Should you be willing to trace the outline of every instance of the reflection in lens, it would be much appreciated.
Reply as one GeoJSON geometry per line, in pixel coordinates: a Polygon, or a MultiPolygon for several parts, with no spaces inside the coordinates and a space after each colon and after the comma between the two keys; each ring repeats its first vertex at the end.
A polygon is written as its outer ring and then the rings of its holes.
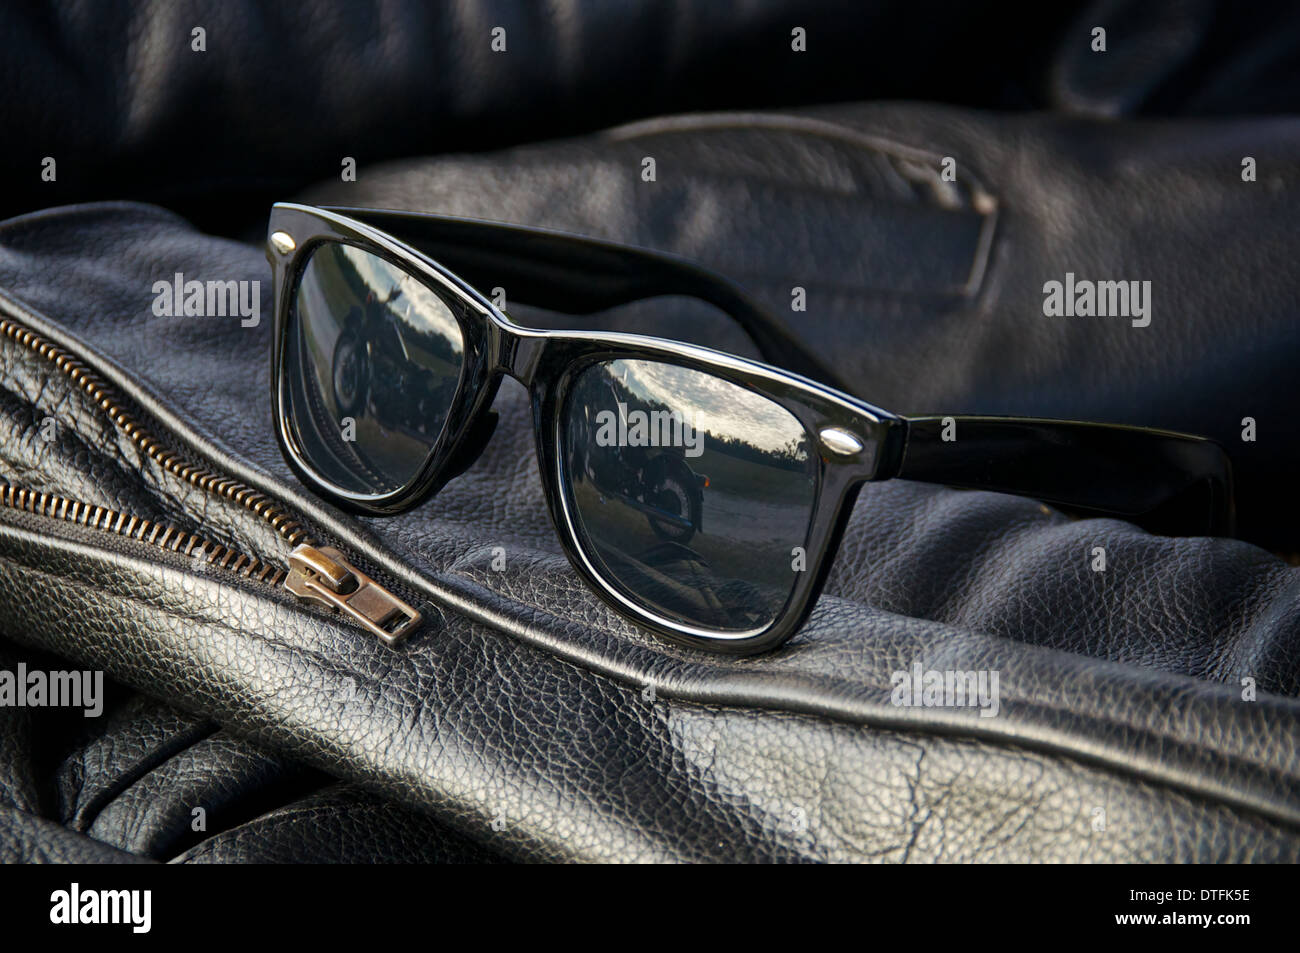
{"type": "Polygon", "coordinates": [[[394,491],[412,480],[439,437],[458,387],[463,361],[462,332],[450,305],[420,280],[379,257],[353,246],[335,242],[321,245],[311,254],[295,289],[284,351],[285,411],[305,459],[318,475],[351,493],[376,494],[394,491]]]}
{"type": "Polygon", "coordinates": [[[799,420],[770,399],[706,373],[653,361],[616,360],[587,367],[576,379],[565,404],[563,447],[569,505],[585,551],[603,578],[633,602],[679,623],[719,631],[743,631],[766,627],[779,615],[795,585],[815,503],[818,463],[799,420]]]}

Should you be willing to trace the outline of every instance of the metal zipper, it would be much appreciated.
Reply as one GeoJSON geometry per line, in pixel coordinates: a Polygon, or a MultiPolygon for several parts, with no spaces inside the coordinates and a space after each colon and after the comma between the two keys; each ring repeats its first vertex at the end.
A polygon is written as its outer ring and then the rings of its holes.
{"type": "Polygon", "coordinates": [[[208,493],[236,502],[269,524],[292,548],[288,556],[288,568],[177,528],[112,509],[45,492],[38,492],[0,483],[0,505],[112,533],[168,551],[195,558],[246,579],[273,586],[282,586],[299,598],[337,610],[391,646],[398,644],[418,626],[420,613],[351,564],[338,549],[317,544],[300,524],[278,503],[245,484],[194,465],[167,448],[134,419],[110,387],[81,361],[9,318],[0,319],[0,333],[39,355],[75,382],[148,457],[171,474],[208,493]]]}

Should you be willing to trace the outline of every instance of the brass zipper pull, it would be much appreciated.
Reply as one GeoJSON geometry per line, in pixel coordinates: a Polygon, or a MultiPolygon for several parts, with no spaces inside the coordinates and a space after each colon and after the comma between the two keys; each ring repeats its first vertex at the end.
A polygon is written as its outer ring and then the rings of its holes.
{"type": "Polygon", "coordinates": [[[390,646],[396,646],[410,634],[420,621],[420,613],[349,564],[338,550],[330,547],[315,547],[303,544],[296,546],[289,556],[290,571],[285,580],[285,587],[296,595],[336,609],[350,617],[390,646]]]}

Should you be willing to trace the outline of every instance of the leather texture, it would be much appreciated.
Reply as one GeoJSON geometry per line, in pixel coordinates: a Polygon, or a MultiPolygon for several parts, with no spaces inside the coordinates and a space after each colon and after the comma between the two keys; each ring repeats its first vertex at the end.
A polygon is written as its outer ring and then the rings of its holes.
{"type": "Polygon", "coordinates": [[[116,4],[10,4],[0,11],[0,31],[10,55],[0,58],[0,83],[13,93],[0,102],[0,127],[15,133],[0,160],[8,187],[0,197],[0,215],[92,199],[130,197],[163,203],[224,232],[260,221],[263,207],[339,170],[345,155],[365,165],[387,158],[475,150],[573,135],[640,118],[685,111],[772,108],[863,100],[927,100],[985,109],[1049,109],[1077,115],[1182,116],[1295,113],[1300,105],[1300,82],[1294,69],[1300,14],[1289,0],[1255,0],[1248,12],[1229,0],[1098,0],[1052,4],[857,2],[834,0],[562,0],[540,5],[526,0],[354,0],[345,4],[316,0],[270,9],[252,0],[138,0],[116,4]],[[1092,52],[1092,29],[1108,29],[1106,54],[1092,52]],[[57,181],[39,178],[45,156],[58,160],[57,181]],[[506,51],[491,51],[493,27],[506,30],[506,51]],[[806,30],[806,52],[791,50],[794,28],[806,30]],[[191,48],[196,27],[206,30],[204,53],[191,48]]]}
{"type": "MultiPolygon", "coordinates": [[[[1115,0],[1041,7],[810,2],[486,2],[263,5],[185,2],[0,8],[3,215],[35,212],[0,225],[0,312],[79,352],[170,448],[273,496],[426,613],[429,624],[399,651],[292,597],[105,534],[0,509],[0,668],[93,666],[110,674],[104,715],[0,706],[0,862],[491,862],[501,860],[1295,862],[1300,856],[1299,508],[1290,482],[1300,456],[1290,363],[1297,346],[1295,248],[1300,148],[1299,101],[1294,4],[1115,0]],[[1036,502],[895,481],[866,488],[811,623],[780,651],[753,659],[722,659],[660,641],[614,615],[580,584],[561,556],[541,498],[525,394],[503,385],[498,432],[478,462],[419,511],[390,520],[356,520],[321,504],[291,478],[272,440],[269,400],[269,276],[259,246],[272,199],[423,209],[562,228],[687,254],[739,280],[880,405],[901,413],[1028,414],[1167,426],[1218,438],[1237,464],[1244,541],[1156,538],[1117,520],[1071,520],[1036,502]],[[1065,275],[1152,281],[1153,323],[1043,316],[1042,284],[1065,275]],[[891,674],[913,666],[1000,672],[1000,714],[892,705],[891,674]],[[261,280],[262,322],[154,316],[152,284],[178,273],[202,280],[261,280]],[[184,212],[122,202],[33,210],[125,195],[184,212]],[[359,160],[358,181],[338,182],[341,157],[359,160]],[[790,51],[791,26],[808,29],[808,53],[790,51]],[[494,25],[507,28],[508,53],[489,50],[494,25]],[[1104,57],[1089,49],[1095,25],[1109,31],[1104,57]],[[807,290],[807,312],[790,312],[792,287],[807,290]],[[1242,157],[1257,159],[1258,181],[1242,182],[1242,157]],[[207,29],[207,52],[190,49],[192,27],[207,29]],[[39,179],[44,157],[58,159],[57,181],[39,179]],[[1241,440],[1242,418],[1257,420],[1258,441],[1241,440]],[[955,160],[956,182],[938,177],[944,156],[955,160]]],[[[30,350],[0,336],[0,478],[163,522],[283,562],[282,539],[243,507],[199,492],[146,458],[81,390],[30,350]]],[[[713,311],[668,298],[588,319],[752,355],[750,344],[713,311]]],[[[511,304],[514,317],[547,325],[572,322],[511,304]]]]}
{"type": "Polygon", "coordinates": [[[565,0],[541,5],[523,0],[308,2],[269,9],[253,0],[184,0],[165,3],[10,5],[0,12],[0,35],[14,55],[0,59],[0,83],[17,92],[0,105],[0,128],[22,132],[0,158],[0,167],[20,185],[0,198],[0,211],[9,214],[92,198],[129,195],[184,207],[206,219],[250,223],[262,217],[261,206],[338,171],[345,155],[361,162],[554,138],[661,113],[886,97],[953,98],[976,105],[1046,105],[1045,52],[1064,34],[1072,10],[1055,5],[1031,12],[952,5],[941,18],[910,3],[881,4],[871,11],[835,0],[624,0],[565,0]],[[38,179],[46,155],[60,163],[56,183],[38,179]],[[791,50],[794,27],[806,29],[810,53],[791,50]],[[945,62],[968,78],[955,85],[933,63],[945,62]],[[194,28],[205,29],[205,52],[192,50],[194,28]],[[505,30],[505,51],[493,52],[493,28],[505,30]]]}
{"type": "Polygon", "coordinates": [[[0,807],[0,863],[117,864],[147,862],[135,855],[119,850],[67,828],[55,821],[8,807],[0,807]]]}
{"type": "MultiPolygon", "coordinates": [[[[345,784],[235,736],[207,720],[108,681],[100,718],[86,720],[79,710],[0,708],[0,849],[0,863],[121,863],[153,860],[180,863],[434,863],[491,863],[500,859],[489,850],[454,834],[427,813],[405,808],[354,785],[345,784]]],[[[30,670],[67,671],[70,665],[52,656],[0,643],[0,669],[13,672],[21,662],[30,670]]]]}
{"type": "Polygon", "coordinates": [[[176,858],[175,862],[191,864],[234,863],[499,863],[501,858],[482,845],[452,832],[427,815],[375,797],[371,791],[351,783],[338,783],[267,812],[246,823],[220,831],[176,858]]]}
{"type": "MultiPolygon", "coordinates": [[[[247,330],[235,320],[154,317],[151,284],[176,272],[225,280],[265,278],[260,249],[205,237],[160,209],[105,204],[27,216],[0,229],[0,276],[10,315],[83,350],[177,448],[292,504],[321,538],[355,555],[430,613],[433,624],[397,652],[285,595],[194,573],[189,563],[15,515],[0,527],[3,585],[56,598],[17,598],[3,609],[4,628],[26,643],[102,665],[123,682],[211,718],[230,732],[436,817],[460,835],[513,859],[698,860],[1288,860],[1296,858],[1296,569],[1249,542],[1153,537],[1114,520],[1069,520],[1036,502],[891,481],[864,490],[830,584],[809,625],[779,652],[753,659],[724,659],[666,644],[616,617],[579,584],[561,557],[542,504],[522,393],[502,387],[500,429],[480,460],[425,508],[397,519],[357,520],[329,510],[291,481],[270,436],[267,353],[270,318],[247,330]],[[917,662],[934,669],[996,669],[1001,675],[1001,714],[891,705],[890,675],[917,662]],[[1107,548],[1107,572],[1089,570],[1093,546],[1107,548]],[[1243,702],[1241,678],[1255,679],[1259,699],[1243,702]],[[506,571],[490,569],[496,546],[506,550],[506,571]]],[[[1007,408],[962,406],[959,385],[979,364],[937,375],[920,345],[880,363],[862,341],[903,342],[902,324],[939,347],[947,333],[966,328],[965,352],[996,353],[993,341],[1026,339],[1011,375],[1033,354],[1100,354],[1094,373],[1126,348],[1150,346],[1130,330],[1051,324],[1024,303],[1047,226],[1014,187],[1035,177],[980,171],[1000,217],[979,285],[952,287],[978,250],[989,202],[890,171],[915,155],[890,110],[851,108],[802,116],[688,118],[492,157],[396,165],[345,192],[354,204],[402,204],[569,228],[693,254],[778,302],[797,280],[816,305],[791,325],[870,386],[874,400],[907,411],[924,398],[964,412],[1007,408]],[[926,223],[941,200],[954,214],[933,261],[919,253],[926,227],[907,243],[909,222],[926,223]],[[642,198],[634,170],[647,150],[660,158],[662,193],[642,198]],[[746,217],[689,215],[741,195],[746,217]],[[756,183],[730,168],[747,160],[768,173],[756,183]]],[[[165,513],[262,553],[278,542],[240,507],[200,496],[140,459],[59,376],[5,345],[6,391],[28,404],[6,446],[27,448],[7,474],[39,489],[81,492],[165,513]],[[31,429],[47,413],[72,422],[68,446],[37,447],[31,429]]],[[[994,121],[974,114],[908,108],[914,122],[995,143],[1020,137],[1015,161],[1076,147],[1091,125],[994,121]]],[[[1085,253],[1130,229],[1129,204],[1095,190],[1074,200],[1091,211],[1085,228],[1059,224],[1060,266],[1092,271],[1085,253]]],[[[613,327],[669,329],[743,352],[730,329],[675,301],[592,319],[613,327]]],[[[1244,308],[1257,335],[1286,339],[1281,303],[1294,295],[1281,274],[1242,285],[1261,305],[1244,308]]],[[[1190,149],[1223,137],[1178,138],[1180,162],[1212,193],[1216,165],[1190,149]]],[[[1249,126],[1283,164],[1294,153],[1293,126],[1264,120],[1249,126]]],[[[1194,317],[1212,325],[1213,281],[1182,291],[1194,317]]],[[[1280,228],[1252,248],[1266,258],[1286,242],[1280,228]]],[[[1128,386],[1167,387],[1153,368],[1128,386]]],[[[1091,407],[1093,388],[1057,388],[1091,407]]],[[[1162,346],[1193,345],[1171,327],[1162,346]]],[[[1107,128],[1106,141],[1118,151],[1124,128],[1107,128]]],[[[1062,396],[1042,411],[1072,415],[1062,396]]]]}

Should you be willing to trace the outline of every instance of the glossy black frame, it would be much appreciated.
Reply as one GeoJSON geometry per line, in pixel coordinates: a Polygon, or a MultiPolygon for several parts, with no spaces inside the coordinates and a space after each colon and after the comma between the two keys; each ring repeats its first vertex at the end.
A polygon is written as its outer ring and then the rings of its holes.
{"type": "Polygon", "coordinates": [[[679,641],[717,651],[750,653],[773,648],[802,626],[820,593],[858,492],[865,481],[898,477],[1034,497],[1074,511],[1141,518],[1153,529],[1229,535],[1233,532],[1232,476],[1227,457],[1217,445],[1203,438],[1146,428],[1040,419],[954,416],[903,419],[851,395],[841,379],[733,282],[685,259],[662,253],[543,229],[399,211],[317,207],[278,202],[270,215],[267,254],[274,273],[275,321],[272,354],[272,394],[278,440],[291,469],[310,487],[352,512],[396,514],[422,503],[474,461],[491,431],[491,405],[503,374],[514,377],[530,392],[539,466],[552,519],[570,562],[603,599],[625,615],[679,641]],[[711,373],[776,401],[800,421],[819,453],[818,487],[806,548],[807,564],[781,614],[765,628],[742,632],[721,632],[688,626],[645,609],[600,575],[573,516],[562,461],[562,411],[570,381],[590,364],[620,358],[658,360],[711,373]],[[453,308],[464,334],[465,362],[456,396],[438,441],[411,482],[387,494],[356,494],[322,479],[305,459],[284,409],[284,345],[296,282],[313,249],[325,241],[360,246],[419,278],[453,308]],[[688,344],[637,334],[529,329],[514,323],[473,287],[508,287],[513,300],[568,314],[588,314],[643,298],[683,294],[711,302],[739,322],[771,365],[688,344]],[[455,262],[454,274],[438,261],[455,262]]]}

